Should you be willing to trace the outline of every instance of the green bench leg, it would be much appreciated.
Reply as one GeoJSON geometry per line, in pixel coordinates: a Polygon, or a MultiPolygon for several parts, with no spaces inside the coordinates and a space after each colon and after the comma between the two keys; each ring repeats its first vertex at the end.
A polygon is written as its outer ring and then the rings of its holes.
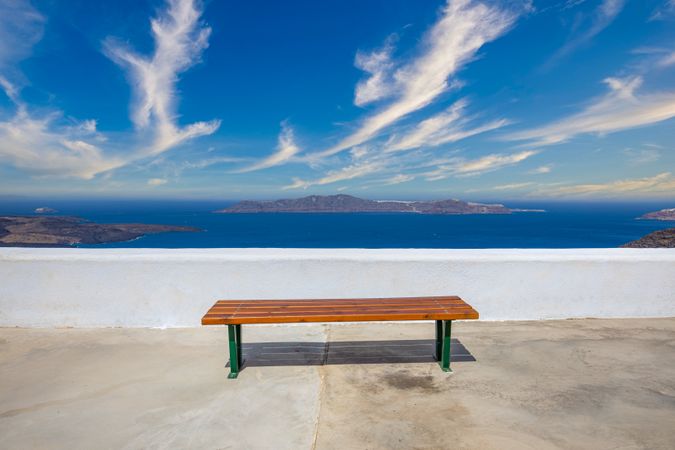
{"type": "Polygon", "coordinates": [[[236,326],[235,324],[236,336],[237,345],[238,365],[240,370],[242,369],[243,363],[242,342],[242,337],[241,324],[237,324],[236,326]]]}
{"type": "Polygon", "coordinates": [[[437,361],[441,361],[442,356],[443,340],[442,335],[443,337],[443,321],[439,320],[436,320],[436,338],[435,357],[437,361]]]}
{"type": "Polygon", "coordinates": [[[452,372],[450,368],[451,348],[451,332],[452,320],[445,320],[443,321],[436,321],[436,358],[439,362],[439,364],[444,372],[452,372]]]}
{"type": "Polygon", "coordinates": [[[229,349],[230,359],[229,357],[230,367],[230,373],[227,377],[231,379],[237,378],[239,372],[241,360],[240,349],[240,339],[241,333],[240,329],[241,325],[228,325],[229,349]]]}

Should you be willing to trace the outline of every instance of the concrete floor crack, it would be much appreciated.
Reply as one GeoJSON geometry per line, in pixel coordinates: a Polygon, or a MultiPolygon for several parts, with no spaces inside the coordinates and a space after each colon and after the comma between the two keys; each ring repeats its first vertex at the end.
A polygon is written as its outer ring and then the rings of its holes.
{"type": "Polygon", "coordinates": [[[323,399],[325,391],[325,365],[327,364],[330,336],[330,325],[325,324],[325,343],[322,364],[318,366],[320,383],[318,399],[318,406],[313,439],[312,442],[312,450],[316,449],[317,444],[323,399]]]}

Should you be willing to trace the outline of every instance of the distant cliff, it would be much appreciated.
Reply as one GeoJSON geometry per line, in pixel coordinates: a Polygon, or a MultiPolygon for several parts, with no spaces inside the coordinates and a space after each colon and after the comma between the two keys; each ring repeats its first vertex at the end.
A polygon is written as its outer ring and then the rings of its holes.
{"type": "Polygon", "coordinates": [[[642,215],[639,219],[657,220],[668,221],[675,221],[675,208],[668,209],[664,209],[659,211],[652,212],[642,215]]]}
{"type": "Polygon", "coordinates": [[[147,234],[166,232],[181,232],[200,231],[196,228],[180,226],[144,224],[100,224],[89,222],[77,217],[63,216],[0,216],[0,246],[49,247],[62,247],[80,244],[96,244],[114,242],[128,241],[147,234]]]}
{"type": "Polygon", "coordinates": [[[489,204],[473,203],[456,200],[422,201],[377,201],[359,198],[348,195],[331,195],[325,196],[313,195],[297,199],[285,199],[270,201],[242,201],[230,207],[214,211],[218,213],[317,213],[321,212],[342,213],[369,212],[399,212],[429,214],[510,214],[515,211],[500,204],[489,204]]]}
{"type": "Polygon", "coordinates": [[[669,229],[661,230],[653,232],[637,240],[628,243],[620,246],[626,248],[675,248],[675,228],[671,228],[669,229]]]}

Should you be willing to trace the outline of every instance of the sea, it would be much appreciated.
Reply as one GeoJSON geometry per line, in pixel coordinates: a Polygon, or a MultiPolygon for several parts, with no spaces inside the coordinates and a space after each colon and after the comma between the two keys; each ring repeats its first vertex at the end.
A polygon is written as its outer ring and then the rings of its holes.
{"type": "Polygon", "coordinates": [[[40,200],[11,199],[0,201],[0,215],[32,214],[36,207],[54,208],[62,215],[72,215],[100,223],[145,223],[193,226],[199,228],[200,232],[176,232],[147,235],[132,241],[80,246],[98,248],[451,248],[461,249],[500,248],[613,248],[654,231],[675,226],[675,222],[666,222],[635,219],[646,212],[675,207],[675,200],[667,202],[504,202],[509,208],[542,209],[546,212],[520,212],[509,215],[428,215],[405,213],[307,213],[215,214],[214,210],[231,205],[232,201],[135,200],[40,200]]]}

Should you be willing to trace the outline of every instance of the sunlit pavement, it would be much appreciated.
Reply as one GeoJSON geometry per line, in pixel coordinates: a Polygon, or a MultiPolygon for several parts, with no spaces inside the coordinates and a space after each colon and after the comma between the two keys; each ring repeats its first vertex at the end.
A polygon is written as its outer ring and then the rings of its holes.
{"type": "Polygon", "coordinates": [[[444,374],[433,360],[433,323],[348,324],[244,327],[244,369],[236,380],[228,380],[226,328],[167,329],[0,329],[0,434],[3,448],[249,448],[300,449],[304,448],[377,449],[406,448],[675,448],[675,319],[643,319],[512,322],[458,322],[453,328],[453,374],[444,374]]]}

